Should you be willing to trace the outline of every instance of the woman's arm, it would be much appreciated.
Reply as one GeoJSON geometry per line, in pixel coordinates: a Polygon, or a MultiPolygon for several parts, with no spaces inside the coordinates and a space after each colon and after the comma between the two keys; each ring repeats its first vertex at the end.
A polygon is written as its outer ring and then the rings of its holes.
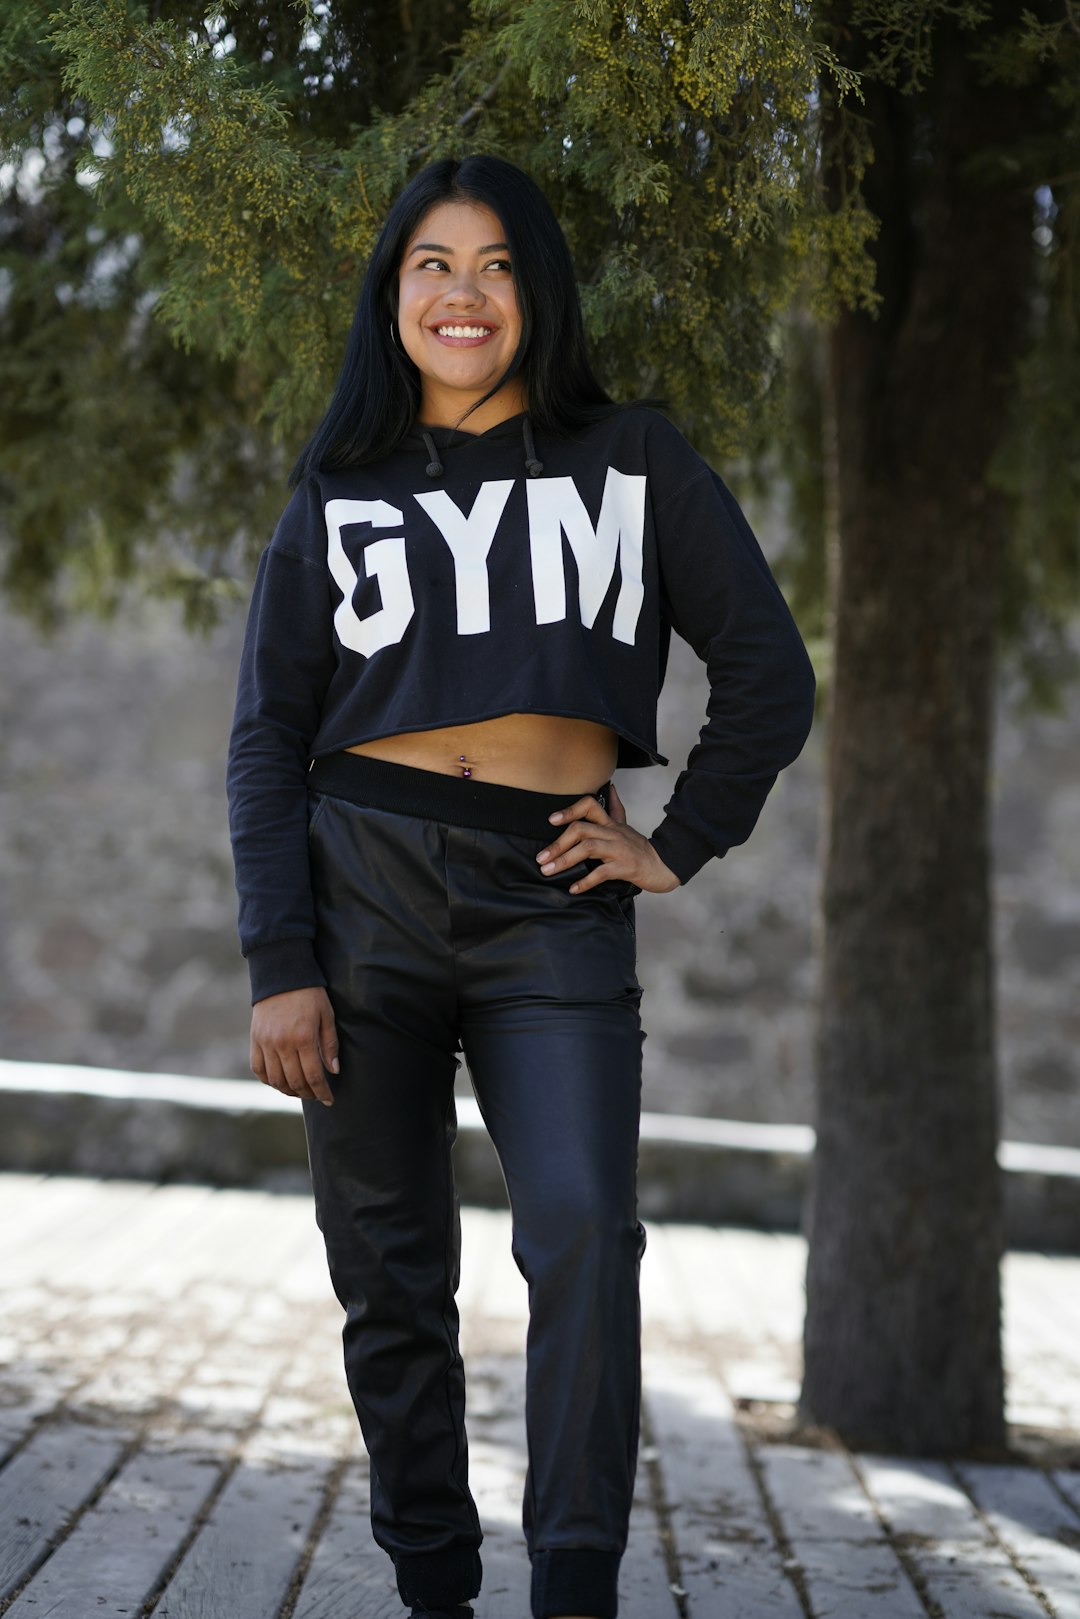
{"type": "Polygon", "coordinates": [[[688,642],[707,666],[709,689],[706,722],[679,775],[662,820],[649,839],[665,865],[685,884],[705,863],[748,839],[780,770],[797,758],[809,733],[814,713],[815,675],[799,631],[746,518],[725,483],[691,447],[665,422],[666,490],[655,509],[660,574],[665,607],[674,630],[688,642]]]}
{"type": "Polygon", "coordinates": [[[664,609],[672,626],[706,663],[709,682],[708,719],[677,780],[661,823],[648,839],[631,826],[613,788],[611,814],[588,795],[565,806],[552,820],[554,836],[536,858],[547,875],[589,858],[604,862],[569,888],[580,894],[616,877],[647,891],[666,892],[686,882],[709,860],[748,838],[779,772],[799,754],[809,732],[814,712],[815,678],[796,625],[743,513],[724,483],[667,419],[651,411],[647,453],[664,609]]]}
{"type": "Polygon", "coordinates": [[[286,1094],[333,1104],[324,1069],[338,1072],[338,1043],[333,1013],[314,951],[315,921],[308,853],[308,771],[310,747],[318,729],[323,700],[335,667],[322,508],[317,487],[306,479],[291,499],[259,564],[246,626],[226,772],[230,825],[238,894],[240,944],[249,966],[253,1006],[249,1059],[255,1077],[286,1094]]]}
{"type": "Polygon", "coordinates": [[[687,882],[706,862],[749,838],[778,774],[799,755],[814,719],[814,671],[794,619],[746,518],[726,483],[669,420],[653,410],[646,443],[663,608],[672,627],[694,650],[709,671],[708,715],[649,843],[680,882],[687,882]]]}
{"type": "Polygon", "coordinates": [[[315,921],[308,858],[308,770],[311,746],[318,729],[324,696],[335,668],[325,531],[318,489],[307,479],[295,491],[259,564],[246,626],[226,772],[230,825],[238,894],[241,949],[249,964],[253,1002],[286,990],[325,985],[314,953],[315,921]]]}

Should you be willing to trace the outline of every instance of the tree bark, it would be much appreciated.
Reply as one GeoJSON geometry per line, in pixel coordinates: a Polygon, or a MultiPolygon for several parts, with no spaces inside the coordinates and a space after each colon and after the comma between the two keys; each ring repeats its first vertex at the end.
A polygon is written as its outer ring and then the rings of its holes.
{"type": "Polygon", "coordinates": [[[850,1445],[928,1456],[1002,1445],[1005,1437],[998,1268],[1003,1244],[994,1025],[989,800],[999,560],[1008,537],[1008,508],[984,481],[988,461],[1002,432],[1028,319],[1032,197],[1013,173],[1007,185],[988,188],[961,170],[972,151],[1030,132],[1037,120],[1031,91],[980,86],[969,58],[973,37],[941,24],[936,34],[932,80],[916,96],[865,83],[875,157],[862,189],[882,228],[874,249],[883,303],[877,316],[846,312],[829,335],[829,388],[837,447],[839,556],[835,590],[835,658],[828,740],[822,1003],[818,1032],[817,1144],[806,1221],[809,1249],[801,1420],[831,1427],[850,1445]]]}

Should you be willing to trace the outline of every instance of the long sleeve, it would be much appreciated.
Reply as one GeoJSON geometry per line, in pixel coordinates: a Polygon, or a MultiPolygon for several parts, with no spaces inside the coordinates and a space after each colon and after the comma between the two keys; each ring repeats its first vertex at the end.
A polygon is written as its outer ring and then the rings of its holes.
{"type": "Polygon", "coordinates": [[[664,818],[649,839],[665,863],[684,884],[710,860],[749,838],[780,770],[797,758],[809,734],[814,712],[815,678],[802,638],[744,514],[719,475],[665,421],[664,430],[665,465],[655,517],[664,608],[672,627],[706,664],[709,688],[706,722],[665,807],[664,818]]]}
{"type": "Polygon", "coordinates": [[[323,698],[335,668],[324,521],[317,487],[307,479],[295,491],[259,564],[242,649],[226,776],[230,826],[238,895],[240,946],[249,966],[253,1002],[284,990],[326,983],[314,954],[315,921],[308,856],[308,805],[306,781],[311,743],[318,729],[323,698]]]}

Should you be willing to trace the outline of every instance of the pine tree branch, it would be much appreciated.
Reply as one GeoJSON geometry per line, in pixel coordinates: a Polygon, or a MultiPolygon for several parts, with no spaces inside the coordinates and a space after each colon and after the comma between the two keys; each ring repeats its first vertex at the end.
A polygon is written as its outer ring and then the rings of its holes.
{"type": "Polygon", "coordinates": [[[464,128],[474,117],[479,115],[492,101],[510,66],[510,58],[506,57],[491,84],[480,94],[472,106],[457,119],[457,128],[464,128]]]}

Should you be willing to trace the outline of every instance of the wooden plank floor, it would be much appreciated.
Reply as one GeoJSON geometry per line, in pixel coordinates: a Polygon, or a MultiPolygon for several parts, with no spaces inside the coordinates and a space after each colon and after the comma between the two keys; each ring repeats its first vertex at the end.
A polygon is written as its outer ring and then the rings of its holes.
{"type": "MultiPolygon", "coordinates": [[[[308,1197],[0,1174],[0,1299],[0,1614],[16,1619],[396,1619],[401,1613],[389,1561],[369,1536],[367,1467],[340,1366],[340,1323],[308,1197]]],[[[1011,1252],[1005,1263],[1005,1341],[1013,1454],[998,1463],[853,1455],[829,1441],[797,1442],[790,1423],[799,1383],[804,1245],[795,1235],[650,1223],[642,1271],[645,1385],[640,1460],[629,1547],[620,1572],[620,1615],[633,1619],[1080,1619],[1080,1259],[1011,1252]]],[[[485,1532],[479,1619],[529,1619],[528,1562],[519,1521],[524,1470],[525,1286],[511,1259],[509,1217],[495,1211],[463,1209],[462,1339],[467,1371],[471,1474],[485,1532]]]]}

